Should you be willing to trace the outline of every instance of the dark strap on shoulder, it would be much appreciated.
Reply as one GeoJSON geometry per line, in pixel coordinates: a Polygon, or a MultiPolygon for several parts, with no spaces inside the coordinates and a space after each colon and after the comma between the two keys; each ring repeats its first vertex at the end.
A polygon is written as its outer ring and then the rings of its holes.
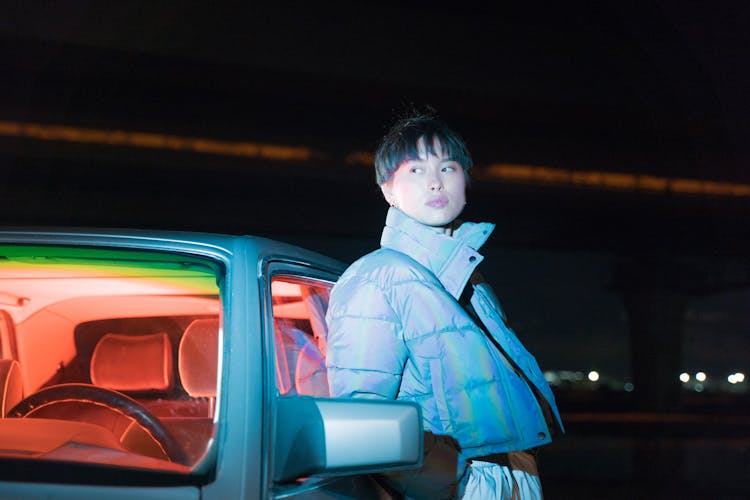
{"type": "Polygon", "coordinates": [[[509,357],[505,351],[492,334],[488,330],[472,305],[470,300],[473,293],[473,284],[469,282],[464,289],[460,297],[458,302],[496,348],[503,359],[507,361],[508,365],[512,367],[515,372],[531,389],[539,404],[548,427],[552,433],[559,432],[559,426],[553,415],[549,404],[533,383],[529,380],[513,359],[509,357]]]}

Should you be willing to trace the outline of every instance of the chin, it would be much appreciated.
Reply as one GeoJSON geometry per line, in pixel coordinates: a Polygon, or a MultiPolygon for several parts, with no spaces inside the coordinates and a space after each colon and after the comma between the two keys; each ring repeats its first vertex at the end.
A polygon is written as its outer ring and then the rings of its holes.
{"type": "Polygon", "coordinates": [[[446,227],[450,225],[455,221],[459,214],[457,213],[455,214],[450,214],[450,216],[435,217],[430,220],[429,225],[435,227],[446,227]]]}
{"type": "Polygon", "coordinates": [[[407,215],[424,225],[437,228],[448,227],[458,216],[458,214],[448,213],[444,212],[440,213],[417,213],[417,211],[410,211],[402,209],[406,215],[407,215]]]}
{"type": "Polygon", "coordinates": [[[456,218],[452,218],[450,219],[434,219],[426,220],[424,219],[419,221],[426,225],[437,228],[443,228],[449,226],[456,218]]]}

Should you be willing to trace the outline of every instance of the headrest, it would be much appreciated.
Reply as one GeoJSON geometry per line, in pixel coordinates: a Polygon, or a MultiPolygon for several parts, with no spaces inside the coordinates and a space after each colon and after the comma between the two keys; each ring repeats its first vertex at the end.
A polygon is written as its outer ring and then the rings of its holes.
{"type": "Polygon", "coordinates": [[[93,352],[90,372],[92,384],[120,391],[168,390],[172,387],[173,372],[172,349],[167,333],[143,335],[128,335],[108,333],[99,340],[93,352]]]}
{"type": "Polygon", "coordinates": [[[21,377],[20,366],[16,360],[6,359],[0,359],[0,418],[5,417],[10,409],[23,399],[23,382],[21,377]]]}
{"type": "Polygon", "coordinates": [[[178,363],[178,368],[182,384],[187,393],[193,397],[216,397],[217,389],[218,354],[219,332],[220,324],[219,319],[200,319],[193,321],[186,329],[179,344],[178,363]]]}

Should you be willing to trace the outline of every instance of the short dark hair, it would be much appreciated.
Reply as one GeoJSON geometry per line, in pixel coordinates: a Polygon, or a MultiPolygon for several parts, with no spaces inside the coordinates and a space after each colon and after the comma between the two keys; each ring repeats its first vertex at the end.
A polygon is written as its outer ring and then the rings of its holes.
{"type": "Polygon", "coordinates": [[[401,163],[408,160],[415,160],[419,158],[419,152],[417,145],[420,138],[424,138],[425,143],[428,153],[435,154],[434,147],[434,141],[438,140],[447,156],[461,165],[468,181],[468,170],[472,167],[473,163],[471,156],[462,138],[435,115],[431,113],[414,112],[395,123],[381,141],[375,155],[375,163],[376,181],[379,185],[388,182],[401,163]]]}

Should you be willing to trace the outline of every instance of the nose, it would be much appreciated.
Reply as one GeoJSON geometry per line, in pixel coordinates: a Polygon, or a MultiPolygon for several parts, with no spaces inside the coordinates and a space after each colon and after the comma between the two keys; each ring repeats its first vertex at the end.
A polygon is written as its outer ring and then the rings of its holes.
{"type": "Polygon", "coordinates": [[[436,174],[431,177],[430,182],[430,190],[433,191],[441,191],[443,188],[442,180],[439,175],[436,174]]]}

